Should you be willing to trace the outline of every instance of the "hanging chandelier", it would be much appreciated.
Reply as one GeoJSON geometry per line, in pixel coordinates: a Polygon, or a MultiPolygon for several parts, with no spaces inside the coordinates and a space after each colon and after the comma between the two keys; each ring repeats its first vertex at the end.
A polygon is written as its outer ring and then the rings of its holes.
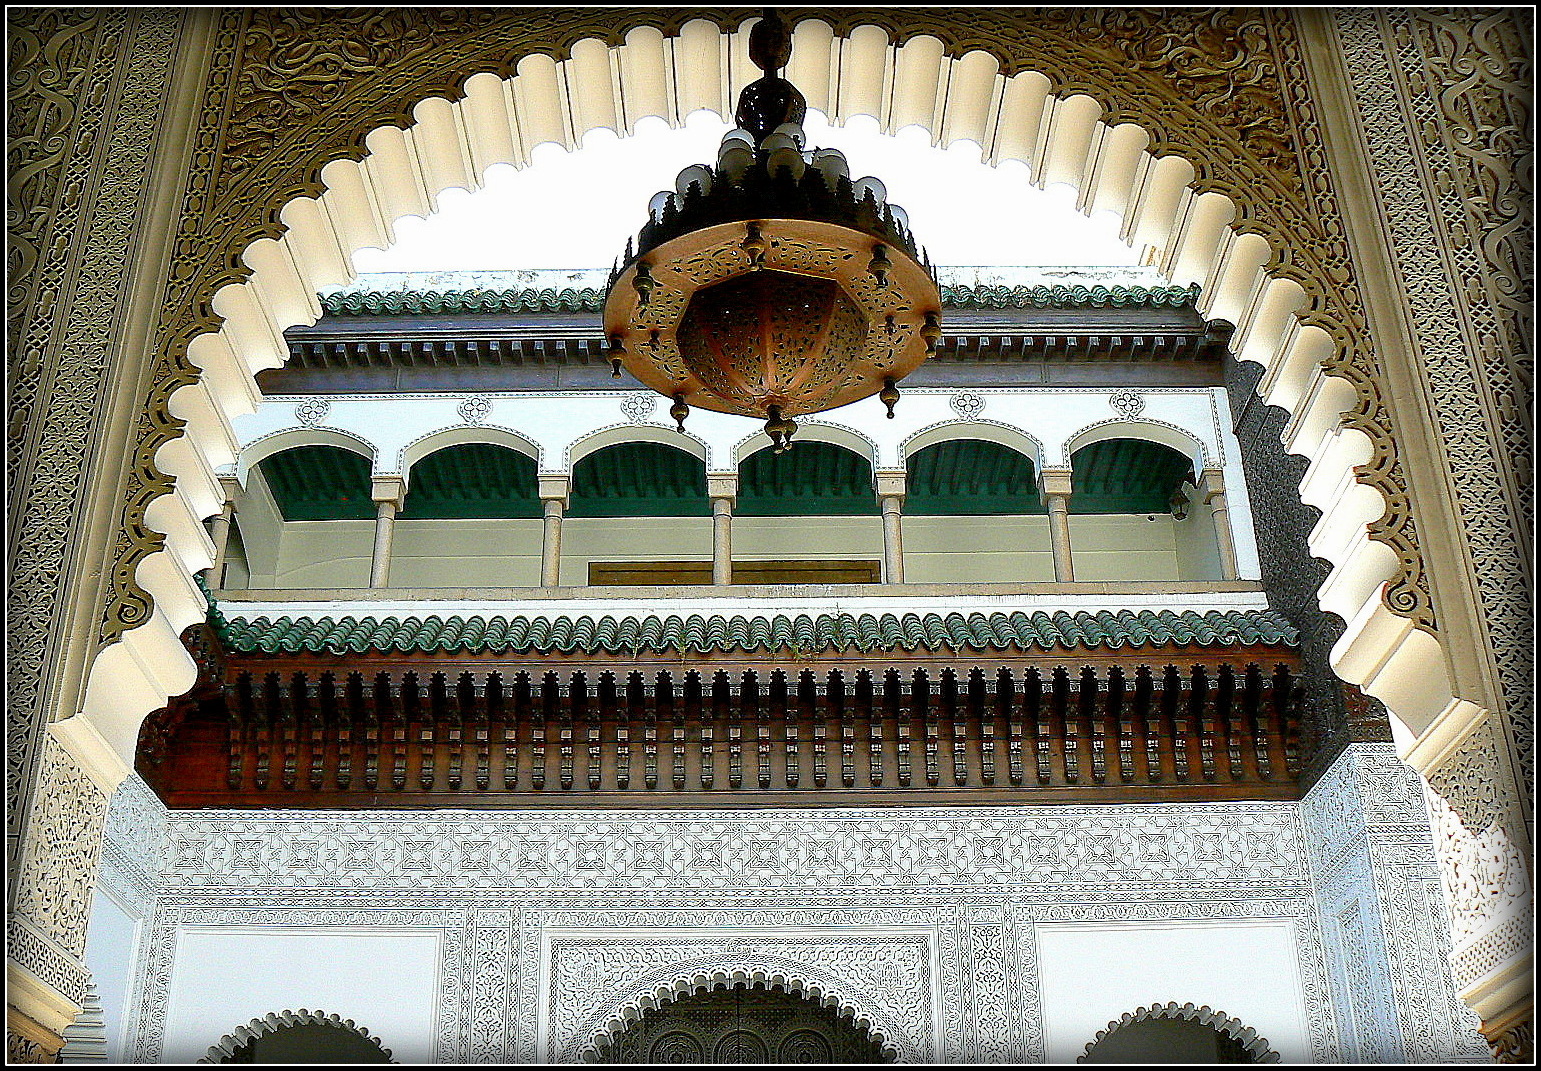
{"type": "Polygon", "coordinates": [[[838,150],[806,148],[804,96],[778,73],[790,57],[790,32],[769,10],[750,32],[749,56],[764,75],[742,89],[734,116],[738,126],[723,138],[715,165],[694,165],[680,172],[674,192],[662,191],[650,203],[648,221],[611,274],[602,320],[615,377],[624,368],[648,387],[672,399],[671,414],[682,432],[691,406],[762,419],[778,453],[789,445],[797,426],[792,417],[829,410],[877,394],[892,415],[899,393],[895,385],[934,352],[940,333],[940,294],[928,260],[915,244],[904,210],[886,202],[886,189],[875,177],[851,180],[846,159],[838,150]]]}

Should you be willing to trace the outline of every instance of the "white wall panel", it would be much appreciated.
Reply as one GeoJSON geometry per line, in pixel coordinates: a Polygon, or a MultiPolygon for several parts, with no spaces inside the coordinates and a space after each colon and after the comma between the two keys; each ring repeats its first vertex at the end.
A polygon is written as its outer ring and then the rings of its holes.
{"type": "Polygon", "coordinates": [[[326,928],[220,929],[190,926],[179,933],[167,1008],[164,1061],[189,1063],[198,1060],[225,1035],[268,1013],[304,1009],[336,1014],[365,1028],[391,1050],[395,1062],[433,1062],[441,935],[434,931],[326,928]]]}
{"type": "Polygon", "coordinates": [[[1115,923],[1039,923],[1036,927],[1046,1057],[1050,1062],[1073,1063],[1100,1029],[1136,1009],[1170,1001],[1211,1007],[1255,1028],[1286,1063],[1311,1061],[1298,965],[1297,937],[1289,920],[1249,922],[1115,923]]]}

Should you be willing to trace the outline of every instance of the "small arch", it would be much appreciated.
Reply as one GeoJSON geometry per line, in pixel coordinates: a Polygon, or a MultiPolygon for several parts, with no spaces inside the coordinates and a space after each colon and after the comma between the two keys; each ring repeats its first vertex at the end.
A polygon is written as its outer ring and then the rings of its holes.
{"type": "Polygon", "coordinates": [[[351,432],[331,428],[306,427],[285,429],[262,436],[246,446],[241,452],[236,465],[235,474],[237,480],[244,488],[252,468],[267,458],[294,448],[308,446],[330,446],[356,453],[368,460],[372,472],[379,451],[373,443],[351,432]]]}
{"type": "Polygon", "coordinates": [[[781,991],[796,995],[836,1012],[879,1045],[887,1061],[926,1061],[927,1053],[916,1051],[894,1027],[862,1009],[844,993],[845,986],[802,965],[775,957],[761,957],[759,962],[731,967],[719,965],[682,966],[673,976],[656,976],[640,983],[629,998],[602,1020],[594,1020],[578,1035],[589,1039],[573,1057],[582,1062],[596,1062],[603,1050],[644,1015],[677,999],[736,986],[781,991]]]}
{"type": "MultiPolygon", "coordinates": [[[[851,428],[834,423],[797,420],[798,427],[794,443],[822,443],[842,448],[865,458],[873,469],[878,468],[878,447],[874,440],[851,428]]],[[[753,433],[738,442],[733,449],[734,468],[740,468],[748,458],[773,444],[769,437],[761,430],[753,433]]]]}
{"type": "Polygon", "coordinates": [[[709,448],[707,442],[692,432],[643,424],[625,423],[601,428],[576,440],[563,451],[563,470],[570,475],[578,462],[589,455],[611,446],[635,442],[648,442],[683,450],[707,464],[709,448]]]}
{"type": "Polygon", "coordinates": [[[350,1019],[344,1019],[334,1013],[302,1009],[298,1011],[286,1010],[256,1018],[221,1038],[197,1063],[204,1064],[219,1064],[232,1062],[238,1051],[283,1031],[309,1026],[341,1031],[355,1036],[357,1040],[348,1042],[348,1059],[327,1062],[365,1062],[394,1063],[391,1050],[384,1046],[380,1039],[350,1019]],[[379,1059],[370,1059],[369,1046],[378,1052],[379,1059]]]}
{"type": "Polygon", "coordinates": [[[370,464],[358,451],[331,445],[296,445],[270,454],[259,463],[261,473],[283,521],[334,520],[366,520],[375,517],[370,464]]]}
{"type": "Polygon", "coordinates": [[[483,443],[504,447],[534,459],[538,469],[542,460],[542,449],[538,444],[512,429],[496,425],[469,425],[440,429],[423,435],[401,448],[396,457],[396,469],[410,488],[411,469],[425,457],[447,447],[475,443],[483,443]]]}
{"type": "Polygon", "coordinates": [[[712,513],[707,495],[707,473],[705,461],[674,443],[633,441],[614,444],[586,454],[573,464],[567,516],[574,517],[707,517],[712,513]]]}
{"type": "Polygon", "coordinates": [[[943,441],[971,439],[992,442],[1022,454],[1031,461],[1036,471],[1041,471],[1045,462],[1045,451],[1041,442],[1034,436],[1016,427],[998,421],[977,419],[958,419],[944,421],[921,428],[902,441],[899,449],[900,457],[907,462],[912,455],[943,441]]]}
{"type": "Polygon", "coordinates": [[[678,994],[632,1021],[621,1032],[604,1037],[595,1048],[594,1063],[716,1063],[727,1064],[806,1063],[872,1064],[893,1062],[893,1054],[848,1014],[777,983],[737,982],[690,994],[678,994]]]}
{"type": "MultiPolygon", "coordinates": [[[[1139,1029],[1140,1024],[1166,1020],[1191,1024],[1207,1029],[1225,1041],[1218,1049],[1214,1062],[1280,1063],[1280,1056],[1257,1031],[1234,1018],[1207,1006],[1196,1007],[1191,1003],[1167,1003],[1139,1008],[1111,1022],[1088,1043],[1082,1055],[1077,1058],[1077,1063],[1174,1062],[1161,1061],[1154,1052],[1136,1052],[1128,1043],[1133,1039],[1125,1032],[1122,1043],[1108,1040],[1126,1031],[1139,1029]]],[[[1185,1057],[1175,1062],[1197,1062],[1185,1057]]]]}
{"type": "Polygon", "coordinates": [[[905,513],[918,516],[1000,516],[1044,513],[1045,505],[1039,491],[1036,466],[1030,456],[995,441],[970,438],[944,438],[907,455],[905,513]]]}
{"type": "Polygon", "coordinates": [[[471,441],[444,445],[418,459],[419,480],[408,485],[399,519],[535,518],[543,515],[537,484],[537,462],[526,452],[497,443],[471,441]]]}
{"type": "Polygon", "coordinates": [[[1064,442],[1060,454],[1062,462],[1067,464],[1073,454],[1084,447],[1103,440],[1121,438],[1146,440],[1167,446],[1189,458],[1196,474],[1208,467],[1206,447],[1194,434],[1176,425],[1146,418],[1136,419],[1114,418],[1089,425],[1077,431],[1064,442]]]}
{"type": "Polygon", "coordinates": [[[1174,498],[1185,484],[1194,484],[1195,475],[1190,458],[1172,447],[1143,438],[1108,438],[1088,443],[1071,455],[1073,492],[1070,499],[1070,512],[1078,514],[1156,514],[1172,511],[1174,498]]]}
{"type": "Polygon", "coordinates": [[[798,442],[779,455],[768,444],[747,457],[739,467],[737,516],[876,516],[880,509],[873,485],[873,471],[868,458],[844,446],[816,440],[798,442]]]}

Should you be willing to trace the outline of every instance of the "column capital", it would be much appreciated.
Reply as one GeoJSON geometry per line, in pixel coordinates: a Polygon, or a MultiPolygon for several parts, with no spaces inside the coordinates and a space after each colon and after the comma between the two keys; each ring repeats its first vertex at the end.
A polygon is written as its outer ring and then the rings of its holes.
{"type": "Polygon", "coordinates": [[[1042,495],[1046,498],[1051,496],[1070,497],[1072,493],[1072,470],[1068,468],[1046,468],[1039,471],[1039,488],[1042,495]]]}
{"type": "Polygon", "coordinates": [[[390,503],[400,510],[406,491],[406,480],[404,476],[396,475],[373,477],[371,484],[371,498],[377,503],[390,503]]]}
{"type": "Polygon", "coordinates": [[[557,475],[538,475],[538,497],[543,501],[559,501],[564,510],[568,505],[570,492],[570,477],[564,473],[557,475]]]}
{"type": "Polygon", "coordinates": [[[880,469],[874,471],[874,490],[879,499],[895,498],[903,500],[906,495],[907,487],[907,472],[903,469],[886,470],[880,469]]]}
{"type": "Polygon", "coordinates": [[[226,504],[236,504],[244,494],[244,489],[239,479],[233,475],[223,475],[216,478],[226,504]]]}
{"type": "Polygon", "coordinates": [[[1196,486],[1203,500],[1206,504],[1218,496],[1225,495],[1225,489],[1223,473],[1220,469],[1205,468],[1199,477],[1196,486]]]}
{"type": "Polygon", "coordinates": [[[736,503],[738,484],[738,475],[735,471],[726,473],[707,473],[707,490],[709,499],[714,501],[721,500],[727,500],[731,505],[736,503]]]}

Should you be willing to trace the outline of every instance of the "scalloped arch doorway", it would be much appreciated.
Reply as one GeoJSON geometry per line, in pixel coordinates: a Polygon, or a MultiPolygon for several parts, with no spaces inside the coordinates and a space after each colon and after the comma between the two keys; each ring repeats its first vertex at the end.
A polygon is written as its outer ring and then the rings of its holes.
{"type": "MultiPolygon", "coordinates": [[[[984,146],[987,160],[1024,159],[1040,183],[1065,182],[1080,190],[1080,207],[1121,212],[1128,241],[1152,245],[1168,278],[1202,284],[1201,312],[1236,323],[1235,353],[1263,366],[1262,399],[1291,413],[1284,446],[1311,461],[1301,495],[1324,512],[1309,541],[1313,554],[1333,563],[1319,601],[1349,624],[1331,656],[1338,675],[1384,701],[1411,739],[1437,731],[1447,737],[1485,713],[1455,685],[1457,657],[1441,646],[1399,450],[1336,196],[1325,179],[1323,136],[1300,86],[1301,44],[1288,17],[1083,10],[1043,17],[1039,26],[1002,12],[845,11],[796,20],[791,78],[833,119],[872,113],[887,131],[918,124],[944,145],[965,137],[984,146]],[[1180,48],[1188,30],[1201,45],[1180,48]]],[[[647,114],[675,122],[700,107],[726,114],[746,68],[747,17],[680,10],[599,15],[558,9],[536,17],[478,10],[433,25],[428,12],[343,16],[324,11],[236,17],[220,46],[251,79],[223,84],[205,104],[202,142],[172,252],[173,270],[149,350],[156,355],[138,425],[108,595],[82,708],[89,725],[127,761],[142,717],[191,684],[196,671],[177,636],[205,613],[193,576],[213,560],[203,521],[219,511],[217,472],[235,460],[230,420],[255,404],[254,374],[284,362],[283,329],[317,317],[316,288],[348,280],[350,252],[388,239],[394,219],[430,212],[439,190],[475,187],[488,165],[525,160],[538,143],[573,144],[596,126],[629,132],[647,114]]]]}
{"type": "MultiPolygon", "coordinates": [[[[987,160],[1024,159],[1039,183],[1066,182],[1080,190],[1080,207],[1122,213],[1127,240],[1156,247],[1161,268],[1176,283],[1202,283],[1201,312],[1235,322],[1237,356],[1264,364],[1263,398],[1293,412],[1288,448],[1311,459],[1313,478],[1302,493],[1326,514],[1312,536],[1312,551],[1335,564],[1321,591],[1322,606],[1351,623],[1332,659],[1340,675],[1384,701],[1416,734],[1450,704],[1453,690],[1426,670],[1441,661],[1433,635],[1415,627],[1422,612],[1415,575],[1422,566],[1400,519],[1407,511],[1387,473],[1396,460],[1390,430],[1377,424],[1373,379],[1353,362],[1365,340],[1332,281],[1342,273],[1299,235],[1286,244],[1275,204],[1224,175],[1250,165],[1255,179],[1277,187],[1278,173],[1238,145],[1230,162],[1184,158],[1161,136],[1104,108],[1086,78],[1059,86],[1037,70],[1008,74],[1001,58],[978,48],[952,59],[940,38],[919,33],[895,45],[880,25],[855,25],[842,36],[820,18],[797,22],[790,75],[833,120],[873,113],[889,128],[922,125],[944,144],[966,137],[984,146],[987,160]]],[[[186,426],[150,431],[142,448],[147,463],[177,478],[173,492],[150,500],[139,520],[167,536],[164,551],[127,551],[116,572],[135,578],[119,587],[121,628],[93,666],[85,710],[107,722],[123,718],[122,694],[171,695],[191,683],[193,668],[175,636],[203,616],[202,599],[189,578],[213,560],[201,522],[219,510],[213,474],[235,458],[228,420],[252,407],[254,374],[284,362],[283,330],[318,318],[317,288],[350,281],[352,251],[388,243],[395,219],[429,214],[440,190],[476,187],[489,165],[526,160],[531,147],[553,141],[572,148],[589,128],[631,129],[646,114],[676,122],[697,109],[727,111],[748,35],[695,18],[669,38],[652,25],[631,28],[617,47],[595,37],[573,41],[560,62],[541,50],[510,62],[512,79],[487,70],[461,77],[451,94],[418,100],[407,114],[383,115],[358,140],[353,159],[333,159],[318,167],[313,195],[267,202],[274,233],[235,250],[234,268],[200,280],[189,308],[167,311],[183,324],[191,375],[170,378],[164,403],[186,426]],[[167,666],[150,678],[145,665],[167,666]]],[[[129,715],[135,725],[97,726],[109,740],[128,742],[150,706],[129,715]]],[[[339,133],[318,155],[336,155],[347,139],[339,133]]]]}

